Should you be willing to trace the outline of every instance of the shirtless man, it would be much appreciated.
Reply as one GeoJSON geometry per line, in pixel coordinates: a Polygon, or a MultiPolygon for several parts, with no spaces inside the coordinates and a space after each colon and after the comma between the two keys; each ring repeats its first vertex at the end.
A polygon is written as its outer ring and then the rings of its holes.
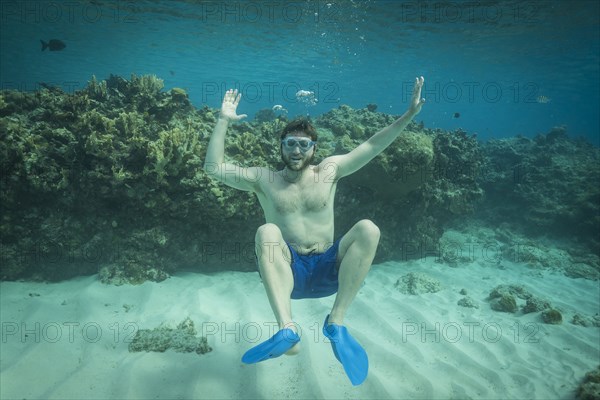
{"type": "Polygon", "coordinates": [[[360,220],[344,235],[334,243],[334,198],[337,184],[340,179],[360,169],[392,143],[421,109],[425,101],[420,97],[424,78],[416,78],[413,92],[408,111],[389,126],[381,130],[347,154],[327,157],[317,165],[310,164],[316,150],[317,138],[315,130],[307,120],[294,120],[282,131],[280,149],[285,168],[276,172],[264,167],[242,167],[226,162],[224,158],[224,140],[229,122],[246,117],[235,112],[242,96],[235,90],[228,90],[224,97],[219,118],[209,142],[204,168],[208,175],[234,188],[255,193],[264,211],[266,223],[258,228],[255,238],[257,263],[268,298],[280,329],[273,337],[249,350],[241,360],[246,363],[255,363],[286,354],[290,355],[298,353],[300,338],[292,319],[291,299],[323,297],[337,293],[331,312],[325,319],[323,334],[330,339],[334,353],[354,385],[362,383],[366,377],[368,369],[368,359],[365,351],[343,326],[344,316],[369,271],[377,248],[380,235],[378,227],[370,220],[360,220]]]}

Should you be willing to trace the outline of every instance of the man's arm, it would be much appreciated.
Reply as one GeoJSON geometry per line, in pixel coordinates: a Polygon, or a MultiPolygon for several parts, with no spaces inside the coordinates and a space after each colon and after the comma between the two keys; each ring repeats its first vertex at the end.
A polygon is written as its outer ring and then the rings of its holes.
{"type": "Polygon", "coordinates": [[[396,139],[409,123],[420,111],[425,101],[421,96],[421,89],[424,81],[424,77],[416,78],[409,108],[400,118],[390,125],[378,132],[347,154],[328,157],[322,161],[321,165],[326,166],[334,164],[336,168],[336,179],[352,174],[365,165],[386,148],[396,139]]]}
{"type": "Polygon", "coordinates": [[[224,157],[224,149],[225,135],[230,121],[234,121],[246,117],[246,114],[236,115],[236,109],[242,94],[230,89],[226,93],[224,97],[219,118],[211,136],[208,146],[204,166],[204,171],[211,177],[237,189],[249,191],[253,190],[260,177],[263,169],[254,167],[246,168],[233,164],[225,162],[224,157]]]}

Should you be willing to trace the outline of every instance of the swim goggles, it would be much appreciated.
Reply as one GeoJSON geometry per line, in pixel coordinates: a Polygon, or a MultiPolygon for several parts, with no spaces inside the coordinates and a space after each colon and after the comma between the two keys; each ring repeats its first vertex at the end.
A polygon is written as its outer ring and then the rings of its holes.
{"type": "Polygon", "coordinates": [[[305,137],[285,137],[281,142],[286,150],[292,150],[298,145],[301,151],[306,152],[317,142],[305,137]]]}

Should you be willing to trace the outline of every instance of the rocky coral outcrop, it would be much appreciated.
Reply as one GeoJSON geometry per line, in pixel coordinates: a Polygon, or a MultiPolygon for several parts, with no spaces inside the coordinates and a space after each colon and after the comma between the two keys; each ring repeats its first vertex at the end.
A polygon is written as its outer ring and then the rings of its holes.
{"type": "MultiPolygon", "coordinates": [[[[516,313],[519,309],[519,305],[516,300],[519,299],[521,303],[526,302],[520,305],[523,313],[528,313],[551,310],[551,305],[548,301],[539,298],[530,293],[528,289],[521,285],[499,285],[491,291],[488,298],[490,301],[491,308],[497,311],[512,313],[516,313]]],[[[549,319],[556,316],[555,314],[551,314],[549,319]]]]}
{"type": "Polygon", "coordinates": [[[554,324],[552,325],[562,324],[563,319],[561,311],[551,308],[543,311],[541,315],[544,322],[548,324],[554,324]]]}
{"type": "Polygon", "coordinates": [[[565,312],[572,313],[571,324],[587,327],[596,327],[600,326],[600,315],[596,315],[592,317],[585,316],[573,310],[564,310],[553,306],[549,301],[535,296],[525,287],[521,285],[499,285],[491,291],[488,298],[491,308],[496,311],[512,313],[517,313],[520,309],[523,314],[532,313],[539,313],[540,318],[544,323],[554,325],[562,324],[566,317],[564,316],[565,312]]]}
{"type": "Polygon", "coordinates": [[[143,351],[150,352],[164,352],[171,349],[177,352],[194,352],[200,355],[210,352],[212,349],[208,344],[206,337],[197,337],[197,333],[193,321],[189,318],[187,318],[179,324],[174,329],[165,324],[161,324],[159,327],[152,329],[139,329],[133,339],[129,344],[129,352],[139,352],[143,351]]]}
{"type": "Polygon", "coordinates": [[[479,306],[476,301],[469,296],[466,296],[458,300],[457,305],[467,308],[474,308],[478,310],[479,306]]]}
{"type": "MultiPolygon", "coordinates": [[[[54,280],[101,271],[103,281],[121,284],[163,279],[182,268],[250,270],[255,268],[253,236],[257,227],[265,221],[255,196],[212,181],[203,170],[206,147],[216,120],[216,109],[192,107],[185,89],[174,88],[165,92],[163,81],[155,76],[132,76],[129,80],[116,76],[100,81],[93,78],[85,89],[71,94],[49,87],[33,93],[5,90],[0,92],[0,203],[1,207],[0,234],[2,242],[0,279],[28,278],[54,280]]],[[[336,236],[340,236],[359,219],[371,217],[383,232],[377,259],[418,257],[420,251],[437,242],[447,222],[470,211],[482,192],[470,172],[482,162],[476,140],[462,132],[431,131],[412,123],[398,140],[357,175],[340,182],[336,204],[336,236]]],[[[315,161],[332,154],[346,152],[395,120],[394,116],[374,112],[374,107],[356,110],[343,106],[314,120],[320,138],[315,161]]],[[[280,167],[279,133],[288,120],[284,115],[264,120],[233,124],[226,138],[226,157],[237,164],[280,167]]]]}
{"type": "MultiPolygon", "coordinates": [[[[479,168],[483,161],[476,138],[463,131],[447,132],[425,129],[414,121],[405,130],[385,151],[360,170],[339,182],[336,209],[338,215],[349,216],[338,220],[337,225],[340,232],[344,232],[356,222],[356,215],[371,219],[380,227],[382,234],[376,262],[389,257],[400,259],[420,258],[431,249],[436,247],[446,225],[458,217],[472,213],[476,204],[482,197],[483,193],[476,179],[479,168]]],[[[347,153],[381,129],[392,123],[398,117],[372,111],[367,108],[356,110],[343,105],[315,119],[317,126],[332,134],[335,145],[331,146],[334,154],[347,153]]]]}
{"type": "Polygon", "coordinates": [[[510,224],[514,227],[533,235],[551,235],[562,238],[571,238],[574,243],[584,243],[591,253],[596,254],[600,253],[600,239],[598,232],[600,221],[600,149],[587,142],[570,138],[567,134],[565,127],[557,127],[544,135],[539,135],[533,139],[519,137],[488,141],[481,149],[486,161],[482,168],[480,183],[486,194],[484,202],[478,212],[491,225],[510,224]]]}
{"type": "Polygon", "coordinates": [[[600,314],[597,314],[591,317],[586,316],[579,313],[575,313],[572,318],[571,322],[572,324],[581,326],[586,327],[600,327],[600,314]]]}
{"type": "Polygon", "coordinates": [[[436,293],[442,289],[441,283],[437,280],[423,273],[412,272],[403,276],[397,280],[394,286],[398,291],[404,294],[417,295],[427,293],[436,293]]]}
{"type": "MultiPolygon", "coordinates": [[[[1,248],[0,279],[26,278],[56,280],[100,271],[105,282],[121,283],[163,279],[182,268],[254,270],[254,230],[265,221],[255,196],[212,181],[203,170],[205,150],[216,119],[216,110],[206,107],[195,109],[182,88],[165,91],[163,81],[155,76],[133,76],[128,80],[114,75],[100,82],[93,78],[83,90],[70,94],[49,86],[33,93],[10,90],[0,91],[0,228],[1,248]]],[[[494,140],[483,145],[464,131],[442,132],[412,122],[389,148],[363,168],[339,182],[336,201],[336,237],[340,236],[362,217],[372,219],[383,232],[375,261],[424,257],[439,248],[438,242],[448,224],[474,212],[495,230],[495,240],[506,243],[523,242],[506,232],[525,231],[571,238],[568,257],[540,246],[515,246],[499,249],[504,254],[531,267],[560,269],[572,278],[600,279],[600,262],[597,229],[600,224],[600,150],[587,143],[569,138],[562,127],[531,140],[522,137],[494,140]]],[[[316,163],[329,155],[347,153],[398,117],[377,112],[374,106],[358,109],[341,106],[313,120],[319,135],[316,163]]],[[[226,139],[226,157],[241,166],[258,165],[276,169],[281,167],[278,139],[288,117],[271,115],[267,118],[232,125],[226,139]]],[[[441,257],[455,267],[470,259],[441,257]]],[[[523,311],[541,308],[532,303],[523,311]]]]}
{"type": "MultiPolygon", "coordinates": [[[[0,110],[0,167],[3,171],[0,191],[2,254],[0,279],[32,278],[55,280],[102,271],[102,280],[118,283],[138,283],[147,280],[162,280],[178,268],[203,265],[207,268],[228,266],[233,269],[243,269],[239,248],[243,237],[251,238],[253,233],[248,224],[260,224],[259,208],[253,196],[216,184],[202,170],[207,140],[217,118],[210,108],[194,109],[183,89],[163,90],[163,82],[156,76],[134,76],[129,81],[115,75],[99,83],[94,77],[84,90],[70,94],[54,89],[45,89],[32,93],[2,90],[3,106],[0,110]],[[210,228],[219,225],[227,226],[238,235],[219,234],[210,228]]],[[[228,152],[234,157],[246,157],[269,141],[264,137],[250,135],[247,129],[227,142],[228,152]]],[[[258,161],[266,164],[265,155],[257,154],[258,161]]],[[[250,256],[244,265],[253,265],[250,256]]]]}
{"type": "Polygon", "coordinates": [[[600,399],[600,366],[594,370],[587,373],[581,383],[577,390],[576,394],[576,398],[582,400],[596,400],[600,399]]]}

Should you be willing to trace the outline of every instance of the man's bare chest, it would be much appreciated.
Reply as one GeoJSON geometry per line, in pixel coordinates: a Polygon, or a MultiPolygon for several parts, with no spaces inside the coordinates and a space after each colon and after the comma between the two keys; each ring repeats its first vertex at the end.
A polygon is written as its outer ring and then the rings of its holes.
{"type": "Polygon", "coordinates": [[[329,203],[333,200],[331,194],[331,185],[315,184],[310,185],[293,186],[273,188],[269,196],[275,209],[282,214],[287,214],[297,212],[305,213],[308,212],[317,212],[328,207],[329,203]]]}
{"type": "Polygon", "coordinates": [[[292,183],[281,180],[277,180],[271,182],[263,187],[263,195],[268,207],[279,214],[318,212],[330,206],[333,201],[334,188],[332,182],[307,181],[299,183],[292,183]]]}

